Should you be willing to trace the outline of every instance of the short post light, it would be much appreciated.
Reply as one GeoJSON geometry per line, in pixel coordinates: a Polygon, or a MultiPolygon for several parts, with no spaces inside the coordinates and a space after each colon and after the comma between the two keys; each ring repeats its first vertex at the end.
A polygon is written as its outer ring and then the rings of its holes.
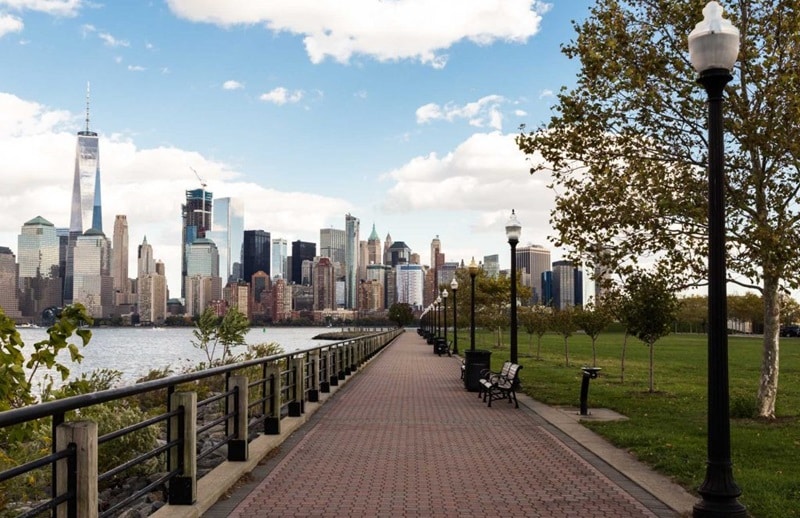
{"type": "Polygon", "coordinates": [[[454,276],[450,284],[451,290],[453,294],[453,327],[454,325],[453,334],[453,349],[452,347],[453,354],[458,354],[457,331],[458,326],[457,315],[457,295],[458,283],[454,274],[454,276]]]}
{"type": "Polygon", "coordinates": [[[515,364],[518,363],[517,338],[517,283],[516,260],[516,249],[521,233],[521,226],[515,214],[514,209],[505,227],[506,233],[511,250],[511,318],[510,341],[510,361],[515,364]]]}
{"type": "Polygon", "coordinates": [[[717,1],[710,1],[703,10],[704,20],[698,24],[688,37],[690,60],[698,76],[697,80],[706,90],[708,102],[708,216],[709,222],[708,251],[708,428],[706,476],[698,491],[702,498],[693,508],[693,517],[747,517],[746,508],[737,500],[741,492],[733,477],[730,440],[726,287],[724,155],[722,100],[725,86],[733,77],[731,73],[738,57],[739,47],[739,30],[722,17],[723,9],[717,1]]]}
{"type": "Polygon", "coordinates": [[[475,280],[479,269],[473,256],[468,268],[469,273],[471,280],[471,291],[470,314],[470,351],[475,351],[475,280]]]}

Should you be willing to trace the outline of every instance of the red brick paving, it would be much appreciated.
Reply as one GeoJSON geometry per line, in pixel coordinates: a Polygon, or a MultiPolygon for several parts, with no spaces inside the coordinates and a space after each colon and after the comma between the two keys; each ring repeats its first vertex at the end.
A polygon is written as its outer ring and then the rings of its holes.
{"type": "Polygon", "coordinates": [[[231,517],[277,516],[382,517],[516,516],[535,517],[644,517],[657,515],[564,444],[537,415],[499,400],[490,408],[464,389],[457,359],[434,355],[431,348],[416,333],[408,331],[358,374],[321,409],[326,412],[300,440],[233,511],[231,517]]]}

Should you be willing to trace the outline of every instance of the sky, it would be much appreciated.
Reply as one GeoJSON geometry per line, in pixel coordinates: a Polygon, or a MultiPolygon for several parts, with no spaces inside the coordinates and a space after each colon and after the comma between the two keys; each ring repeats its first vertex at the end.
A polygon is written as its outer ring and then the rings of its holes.
{"type": "Polygon", "coordinates": [[[320,228],[343,228],[347,212],[360,219],[360,239],[366,240],[374,224],[382,243],[388,234],[421,255],[422,264],[430,264],[430,242],[438,235],[447,261],[479,261],[486,255],[499,254],[501,269],[511,264],[504,228],[513,208],[522,224],[521,245],[533,243],[551,248],[553,261],[564,256],[547,239],[554,234],[549,222],[554,196],[546,177],[529,175],[531,164],[513,142],[521,123],[532,129],[548,122],[560,88],[574,86],[579,64],[561,54],[561,45],[575,38],[572,21],[585,19],[592,0],[160,0],[0,0],[0,165],[4,189],[0,211],[0,244],[17,252],[17,238],[24,223],[40,215],[59,227],[68,227],[77,133],[85,127],[87,87],[90,83],[90,129],[99,134],[103,218],[105,235],[112,239],[115,214],[128,216],[131,275],[135,276],[136,248],[145,237],[165,266],[171,297],[180,293],[181,206],[186,190],[200,188],[201,178],[215,197],[241,197],[245,205],[245,229],[265,229],[275,238],[318,242],[320,228]]]}

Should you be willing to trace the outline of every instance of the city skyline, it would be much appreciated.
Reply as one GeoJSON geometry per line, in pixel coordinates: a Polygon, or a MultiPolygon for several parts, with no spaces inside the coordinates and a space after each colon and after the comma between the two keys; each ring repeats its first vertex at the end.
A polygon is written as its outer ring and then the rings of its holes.
{"type": "Polygon", "coordinates": [[[175,1],[144,4],[90,5],[84,1],[0,4],[0,46],[11,73],[0,78],[0,107],[5,114],[0,126],[0,158],[11,194],[0,211],[0,245],[14,249],[20,224],[40,215],[60,228],[69,226],[69,202],[75,152],[75,133],[84,129],[86,84],[91,82],[91,130],[97,133],[102,159],[103,218],[109,223],[119,214],[127,215],[132,246],[147,237],[157,257],[165,262],[172,295],[180,292],[180,208],[185,191],[206,185],[216,198],[243,198],[245,205],[245,228],[266,230],[288,241],[317,242],[319,228],[342,227],[343,214],[352,213],[368,231],[374,223],[381,239],[390,234],[424,256],[433,235],[441,235],[449,261],[498,254],[503,268],[510,263],[503,227],[513,207],[523,224],[522,242],[550,246],[549,211],[553,206],[546,179],[528,175],[530,164],[512,141],[520,123],[533,128],[547,121],[559,87],[573,84],[577,65],[559,53],[559,45],[573,37],[570,19],[586,16],[589,0],[565,3],[509,0],[486,17],[479,2],[440,2],[435,9],[403,4],[401,16],[387,17],[383,3],[366,12],[360,4],[344,5],[336,18],[303,4],[276,1],[244,14],[248,3],[228,2],[224,13],[213,13],[214,5],[175,1]],[[304,22],[327,16],[328,40],[304,22]],[[374,35],[357,33],[364,18],[369,18],[374,35]],[[349,41],[352,48],[338,55],[336,41],[349,41]]]}

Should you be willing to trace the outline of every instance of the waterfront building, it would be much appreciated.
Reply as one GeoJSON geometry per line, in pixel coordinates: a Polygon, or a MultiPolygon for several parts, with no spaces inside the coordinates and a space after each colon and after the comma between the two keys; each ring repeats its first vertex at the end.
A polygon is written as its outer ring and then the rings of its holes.
{"type": "Polygon", "coordinates": [[[313,310],[337,309],[335,297],[336,293],[335,283],[334,268],[331,257],[321,257],[313,264],[313,279],[312,283],[313,291],[313,310]]]}
{"type": "Polygon", "coordinates": [[[387,281],[386,281],[388,273],[391,272],[391,267],[383,264],[370,264],[367,268],[367,277],[366,275],[367,282],[377,283],[381,285],[382,298],[378,307],[377,310],[383,310],[388,308],[387,301],[387,281]]]}
{"type": "Polygon", "coordinates": [[[250,285],[242,280],[237,282],[231,282],[226,285],[223,291],[223,298],[226,304],[227,308],[235,308],[249,319],[251,318],[249,305],[250,291],[250,285]]]}
{"type": "Polygon", "coordinates": [[[272,248],[271,253],[272,257],[271,262],[271,269],[270,274],[273,279],[278,278],[286,278],[287,274],[287,267],[288,245],[287,240],[283,238],[272,238],[272,248]]]}
{"type": "Polygon", "coordinates": [[[205,311],[206,307],[210,306],[214,300],[220,300],[221,286],[220,278],[196,274],[185,277],[184,288],[186,294],[185,305],[185,311],[187,316],[199,316],[205,311]]]}
{"type": "Polygon", "coordinates": [[[110,255],[111,243],[101,231],[94,229],[90,229],[77,238],[74,248],[73,302],[83,304],[91,316],[95,318],[102,318],[111,315],[113,304],[113,280],[110,273],[110,255]]]}
{"type": "Polygon", "coordinates": [[[335,263],[345,264],[345,248],[346,234],[345,230],[328,228],[324,229],[320,229],[320,244],[319,257],[329,257],[335,263]]]}
{"type": "Polygon", "coordinates": [[[181,269],[182,289],[182,296],[185,296],[184,284],[183,280],[187,275],[188,248],[197,238],[205,238],[210,222],[213,206],[213,194],[205,189],[205,183],[202,188],[185,191],[185,203],[181,205],[182,217],[182,237],[181,248],[182,264],[181,269]]]}
{"type": "Polygon", "coordinates": [[[345,216],[345,230],[346,234],[345,249],[345,272],[346,294],[345,309],[356,309],[357,305],[358,272],[359,246],[359,228],[360,224],[359,219],[348,213],[345,216]]]}
{"type": "Polygon", "coordinates": [[[303,278],[303,261],[313,261],[316,255],[316,243],[308,242],[298,240],[292,242],[291,269],[291,275],[288,281],[297,284],[310,284],[312,278],[308,277],[303,278]]]}
{"type": "Polygon", "coordinates": [[[261,271],[271,276],[271,255],[270,251],[271,241],[270,233],[260,229],[258,230],[245,230],[244,233],[242,253],[242,276],[245,281],[250,282],[251,278],[256,272],[261,271]]]}
{"type": "Polygon", "coordinates": [[[360,314],[365,314],[381,312],[385,309],[384,301],[385,297],[385,292],[383,284],[374,280],[363,280],[359,286],[359,298],[358,305],[360,314]]]}
{"type": "Polygon", "coordinates": [[[211,227],[206,233],[206,237],[214,241],[217,246],[220,260],[220,276],[225,283],[234,282],[245,279],[242,264],[244,229],[244,200],[237,198],[226,197],[214,199],[214,204],[211,227]]]}
{"type": "Polygon", "coordinates": [[[533,244],[525,246],[517,246],[516,251],[517,272],[524,272],[524,275],[520,275],[521,284],[530,287],[532,295],[529,302],[533,304],[544,304],[546,300],[543,294],[543,287],[541,283],[542,273],[551,270],[551,255],[550,251],[542,246],[533,244]]]}
{"type": "Polygon", "coordinates": [[[24,316],[38,319],[42,311],[48,307],[61,306],[62,288],[62,279],[60,273],[60,244],[61,240],[56,229],[52,223],[39,216],[23,224],[18,239],[18,281],[20,310],[24,316]]]}
{"type": "Polygon", "coordinates": [[[137,285],[138,291],[138,307],[140,322],[144,324],[151,324],[160,325],[164,323],[167,315],[167,308],[168,294],[166,278],[164,272],[163,263],[159,261],[155,271],[151,273],[147,273],[138,279],[137,285]]]}
{"type": "Polygon", "coordinates": [[[369,263],[369,250],[367,241],[361,240],[358,244],[358,257],[357,280],[360,282],[366,279],[366,269],[369,263]]]}
{"type": "Polygon", "coordinates": [[[22,314],[19,309],[17,269],[16,259],[10,248],[6,247],[0,247],[0,306],[7,317],[17,320],[21,318],[22,314]]]}
{"type": "MultiPolygon", "coordinates": [[[[258,271],[252,275],[249,282],[251,287],[249,291],[250,295],[250,315],[267,315],[267,299],[268,293],[272,288],[271,280],[269,275],[262,271],[258,271]]],[[[276,277],[280,279],[283,277],[276,277]]]]}
{"type": "Polygon", "coordinates": [[[64,294],[65,303],[73,302],[74,275],[75,269],[74,249],[78,238],[85,232],[93,228],[102,232],[102,211],[100,189],[99,144],[98,134],[90,130],[89,123],[89,87],[87,83],[85,130],[78,131],[76,146],[72,196],[70,215],[69,240],[65,267],[64,294]]]}
{"type": "Polygon", "coordinates": [[[482,268],[487,276],[491,278],[497,278],[499,274],[500,270],[499,261],[499,254],[494,254],[492,255],[488,255],[483,258],[482,268]]]}
{"type": "Polygon", "coordinates": [[[277,279],[273,284],[273,289],[271,293],[272,297],[272,321],[279,322],[285,320],[290,319],[292,315],[292,291],[289,287],[285,279],[277,279]]]}
{"type": "Polygon", "coordinates": [[[582,273],[571,261],[565,260],[553,262],[552,269],[552,277],[554,306],[558,309],[564,309],[568,307],[583,305],[583,284],[582,273]]]}

